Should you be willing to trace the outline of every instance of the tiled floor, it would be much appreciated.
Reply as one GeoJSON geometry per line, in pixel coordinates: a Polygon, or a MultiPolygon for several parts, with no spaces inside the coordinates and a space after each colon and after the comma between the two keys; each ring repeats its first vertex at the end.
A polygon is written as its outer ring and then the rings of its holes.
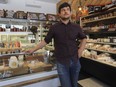
{"type": "MultiPolygon", "coordinates": [[[[79,76],[78,87],[111,87],[109,86],[108,85],[93,77],[85,73],[81,73],[79,76]]],[[[60,87],[62,87],[61,85],[60,87]]]]}
{"type": "MultiPolygon", "coordinates": [[[[79,87],[84,87],[79,84],[78,85],[78,86],[79,87]]],[[[60,86],[58,87],[63,87],[61,86],[60,86]]]]}
{"type": "Polygon", "coordinates": [[[78,83],[83,87],[111,87],[106,84],[95,78],[90,76],[90,75],[83,73],[81,73],[79,79],[78,83]]]}
{"type": "Polygon", "coordinates": [[[102,82],[94,78],[86,78],[88,79],[79,80],[78,83],[83,87],[111,87],[102,82]]]}

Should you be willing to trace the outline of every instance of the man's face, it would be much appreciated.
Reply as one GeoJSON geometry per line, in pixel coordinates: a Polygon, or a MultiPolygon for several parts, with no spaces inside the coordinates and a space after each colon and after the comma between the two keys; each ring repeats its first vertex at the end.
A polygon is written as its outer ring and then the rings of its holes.
{"type": "Polygon", "coordinates": [[[66,20],[70,18],[71,14],[70,8],[69,7],[65,7],[61,9],[59,15],[62,20],[66,20]]]}

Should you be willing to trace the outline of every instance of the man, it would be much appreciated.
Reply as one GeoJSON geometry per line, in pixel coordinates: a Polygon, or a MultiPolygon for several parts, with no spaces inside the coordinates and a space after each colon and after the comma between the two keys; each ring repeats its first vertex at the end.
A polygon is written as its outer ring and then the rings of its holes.
{"type": "Polygon", "coordinates": [[[60,22],[57,23],[52,26],[49,31],[47,35],[44,40],[39,43],[35,48],[29,51],[31,53],[32,53],[37,50],[40,49],[50,42],[52,39],[53,37],[54,41],[55,51],[55,55],[57,63],[57,68],[59,77],[62,87],[78,87],[77,84],[78,77],[81,66],[80,65],[79,59],[81,56],[85,46],[86,42],[86,36],[82,31],[82,30],[79,25],[75,24],[70,22],[71,12],[71,8],[69,4],[65,2],[59,6],[58,13],[60,18],[60,22]],[[80,42],[79,49],[77,43],[77,42],[80,38],[80,42]]]}

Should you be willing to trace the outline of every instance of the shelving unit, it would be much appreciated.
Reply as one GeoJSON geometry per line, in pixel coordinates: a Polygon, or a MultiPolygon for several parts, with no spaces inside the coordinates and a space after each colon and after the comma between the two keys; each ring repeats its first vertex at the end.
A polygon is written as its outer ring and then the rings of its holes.
{"type": "MultiPolygon", "coordinates": [[[[94,14],[90,14],[82,17],[83,18],[89,17],[102,14],[104,13],[98,12],[94,14]]],[[[108,12],[116,9],[116,7],[114,7],[109,9],[107,11],[106,10],[106,14],[108,12]]],[[[105,11],[102,11],[104,12],[105,12],[105,11]]]]}
{"type": "Polygon", "coordinates": [[[25,35],[32,34],[32,32],[0,32],[0,35],[18,35],[16,36],[21,35],[25,35]]]}
{"type": "Polygon", "coordinates": [[[82,66],[81,70],[93,76],[94,77],[95,77],[102,81],[106,83],[111,87],[115,87],[116,85],[115,81],[116,81],[115,75],[116,73],[116,67],[115,67],[111,65],[106,63],[107,62],[104,63],[100,61],[98,61],[88,58],[82,57],[80,60],[82,66]]]}
{"type": "Polygon", "coordinates": [[[27,22],[27,19],[21,19],[9,18],[0,18],[0,21],[4,21],[9,22],[9,21],[22,22],[27,22]]]}
{"type": "MultiPolygon", "coordinates": [[[[44,80],[53,80],[51,81],[55,83],[54,86],[60,86],[60,83],[58,77],[57,78],[58,75],[56,70],[53,70],[53,71],[37,73],[24,75],[10,78],[9,79],[1,80],[0,81],[0,86],[4,87],[2,86],[6,87],[11,86],[22,86],[20,87],[24,86],[25,87],[27,85],[28,87],[29,84],[33,86],[35,84],[41,85],[40,81],[41,83],[41,81],[44,82],[44,80]],[[58,80],[56,80],[54,82],[54,78],[58,80]]],[[[44,85],[47,87],[48,84],[46,84],[46,81],[44,85]]],[[[49,83],[49,87],[51,86],[49,83]]],[[[53,87],[53,84],[52,85],[53,87]]]]}
{"type": "MultiPolygon", "coordinates": [[[[21,31],[10,31],[10,29],[7,31],[0,31],[0,41],[7,41],[9,42],[13,40],[14,41],[16,39],[20,40],[21,37],[21,42],[23,47],[26,43],[31,43],[31,39],[36,41],[34,42],[37,43],[43,40],[45,36],[46,36],[48,31],[50,30],[48,29],[46,29],[42,26],[45,26],[45,23],[56,23],[57,21],[40,20],[36,20],[22,19],[7,18],[0,18],[0,23],[1,25],[4,24],[4,28],[6,24],[9,24],[13,26],[14,24],[14,26],[17,25],[21,26],[25,28],[25,30],[21,31]],[[31,26],[36,26],[38,28],[36,38],[34,36],[32,32],[31,33],[29,28],[33,27],[31,26]],[[1,40],[2,36],[6,37],[4,38],[6,39],[1,40]]],[[[53,46],[53,40],[49,45],[49,46],[53,46]]]]}
{"type": "Polygon", "coordinates": [[[86,48],[85,49],[97,51],[105,53],[108,53],[116,55],[116,53],[111,52],[107,51],[94,49],[86,48]]]}
{"type": "Polygon", "coordinates": [[[86,42],[89,43],[101,44],[112,45],[116,45],[116,43],[112,43],[100,42],[86,42]]]}
{"type": "Polygon", "coordinates": [[[113,67],[116,67],[116,65],[114,65],[114,64],[103,61],[99,60],[100,59],[95,59],[88,57],[81,56],[83,57],[81,58],[86,58],[92,60],[96,62],[102,63],[113,67]]]}
{"type": "MultiPolygon", "coordinates": [[[[10,27],[9,29],[6,29],[6,31],[0,31],[0,37],[1,35],[0,41],[3,41],[1,40],[2,36],[6,37],[6,39],[4,39],[8,42],[12,41],[13,39],[13,41],[16,40],[20,40],[20,38],[23,39],[22,37],[24,37],[25,42],[29,42],[28,39],[28,35],[32,35],[33,34],[29,31],[28,26],[28,20],[24,19],[20,19],[8,18],[0,18],[0,22],[1,28],[3,24],[3,28],[6,28],[7,23],[10,27]],[[11,31],[11,27],[12,27],[14,26],[18,27],[17,26],[21,28],[21,27],[25,29],[23,30],[24,29],[13,31],[11,31]]],[[[23,40],[22,43],[24,43],[23,40]]]]}
{"type": "MultiPolygon", "coordinates": [[[[1,29],[0,30],[0,67],[3,67],[1,68],[0,69],[0,86],[3,86],[15,84],[15,81],[13,84],[12,82],[10,83],[10,81],[13,81],[12,77],[17,77],[15,78],[21,82],[23,82],[22,80],[20,81],[20,80],[23,76],[21,75],[25,75],[29,80],[31,83],[32,79],[31,79],[28,78],[28,75],[32,75],[33,77],[33,74],[42,75],[42,74],[38,74],[38,72],[42,72],[42,73],[47,75],[45,76],[43,75],[43,78],[48,77],[49,74],[50,76],[49,72],[54,72],[56,71],[52,71],[53,65],[50,61],[46,64],[44,60],[44,55],[46,50],[52,50],[50,49],[46,49],[44,48],[38,51],[37,52],[37,53],[30,54],[22,53],[22,50],[28,50],[32,48],[38,43],[43,40],[49,30],[50,29],[44,28],[44,24],[47,22],[54,23],[58,22],[56,21],[50,21],[46,20],[46,21],[33,20],[23,19],[5,18],[0,18],[0,27],[5,28],[5,30],[1,29]],[[24,60],[22,61],[25,63],[22,67],[19,66],[19,62],[16,63],[18,63],[18,67],[14,69],[15,68],[11,68],[9,64],[11,56],[14,57],[19,61],[19,56],[23,56],[24,60]],[[33,26],[36,26],[38,28],[37,31],[36,38],[34,43],[33,43],[28,40],[33,39],[33,35],[34,36],[32,32],[30,32],[30,28],[33,26]],[[38,67],[36,67],[34,66],[32,69],[31,65],[30,67],[28,62],[30,62],[32,61],[36,61],[39,65],[39,63],[43,63],[47,65],[44,66],[35,65],[38,67]],[[21,41],[22,41],[21,46],[16,48],[14,44],[16,40],[21,41]],[[11,31],[11,27],[12,28],[14,28],[15,24],[17,28],[17,26],[21,26],[18,30],[14,31],[15,30],[11,31]],[[8,27],[8,31],[7,32],[6,27],[7,23],[10,27],[8,27]],[[6,85],[3,83],[8,81],[9,83],[10,84],[6,84],[6,85]],[[20,30],[20,28],[24,29],[25,30],[20,30]],[[26,66],[25,68],[24,65],[26,66]],[[12,27],[11,26],[12,24],[12,27]],[[28,63],[28,66],[27,64],[28,63]],[[10,76],[7,76],[8,75],[10,76]]],[[[36,79],[42,80],[40,79],[42,78],[37,77],[39,78],[33,78],[33,80],[36,79]]],[[[53,42],[52,44],[48,45],[48,46],[52,47],[53,46],[53,42]]],[[[46,62],[48,58],[47,54],[46,53],[46,62]]],[[[28,80],[25,80],[26,83],[29,83],[28,80]]],[[[51,73],[56,76],[58,75],[53,73],[51,73]]],[[[19,84],[16,81],[16,83],[18,86],[19,84]]]]}
{"type": "Polygon", "coordinates": [[[84,24],[94,22],[103,21],[111,19],[116,18],[116,16],[111,16],[113,17],[110,17],[99,19],[91,21],[83,22],[84,24]]]}
{"type": "MultiPolygon", "coordinates": [[[[94,14],[88,15],[81,18],[81,26],[86,29],[84,30],[87,35],[88,35],[90,39],[96,39],[96,41],[99,37],[99,39],[103,39],[114,38],[116,37],[116,7],[115,7],[113,8],[112,8],[106,11],[101,12],[94,14]],[[112,28],[113,28],[113,30],[109,30],[112,28]],[[96,27],[97,25],[97,29],[96,27]],[[102,25],[102,29],[101,27],[102,25]]],[[[111,87],[115,87],[116,85],[115,83],[116,79],[116,78],[114,78],[116,71],[116,65],[111,63],[105,62],[107,61],[102,61],[97,59],[93,59],[89,57],[84,56],[80,59],[81,61],[82,67],[82,71],[86,72],[86,73],[90,74],[95,77],[105,82],[111,86],[111,87]]],[[[113,58],[115,62],[116,60],[116,53],[114,52],[106,51],[97,49],[89,48],[85,48],[90,51],[94,51],[98,53],[106,53],[110,54],[112,58],[113,58]]],[[[111,41],[110,39],[109,40],[109,42],[94,42],[88,41],[87,44],[89,43],[96,44],[106,45],[110,45],[112,48],[116,46],[116,43],[111,41]]]]}

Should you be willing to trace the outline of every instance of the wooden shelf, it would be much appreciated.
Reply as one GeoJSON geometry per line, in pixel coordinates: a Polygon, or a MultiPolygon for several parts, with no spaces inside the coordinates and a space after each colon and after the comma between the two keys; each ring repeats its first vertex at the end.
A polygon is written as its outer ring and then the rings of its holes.
{"type": "Polygon", "coordinates": [[[116,73],[116,66],[113,66],[109,64],[107,64],[103,62],[91,59],[83,57],[79,59],[81,60],[80,61],[82,66],[81,65],[81,70],[87,73],[88,74],[89,74],[106,83],[111,87],[115,87],[116,85],[115,80],[116,82],[116,78],[114,78],[114,77],[116,73]]]}
{"type": "Polygon", "coordinates": [[[116,55],[116,53],[111,52],[107,51],[99,50],[88,48],[85,49],[97,51],[105,53],[108,53],[116,55]]]}
{"type": "Polygon", "coordinates": [[[105,61],[100,61],[99,59],[95,59],[88,57],[81,56],[84,58],[85,58],[95,61],[108,65],[113,66],[111,67],[116,67],[116,65],[114,64],[109,63],[105,61]]]}
{"type": "MultiPolygon", "coordinates": [[[[85,31],[86,34],[90,36],[89,37],[94,39],[99,38],[108,38],[109,36],[111,37],[115,37],[116,35],[116,30],[106,28],[107,29],[86,29],[92,27],[93,27],[97,25],[99,25],[99,23],[106,25],[115,24],[116,17],[115,13],[113,16],[104,17],[103,19],[103,15],[104,16],[110,15],[110,13],[114,13],[116,9],[116,5],[115,7],[104,10],[102,12],[98,12],[93,14],[90,14],[86,16],[83,16],[81,19],[81,24],[83,28],[84,26],[86,30],[85,31]],[[99,18],[102,17],[101,19],[99,18]],[[111,30],[113,31],[110,31],[111,30]]],[[[90,74],[103,81],[110,85],[111,87],[115,87],[116,85],[115,83],[116,79],[114,78],[113,78],[116,72],[116,64],[105,61],[101,61],[98,57],[98,59],[94,59],[87,57],[85,57],[85,56],[81,58],[80,61],[82,65],[81,71],[82,70],[87,73],[90,74]]],[[[92,50],[95,51],[99,54],[100,53],[109,53],[115,61],[116,52],[111,52],[108,50],[109,51],[102,50],[91,48],[84,48],[87,49],[90,51],[92,50]]],[[[105,42],[107,43],[101,42],[87,42],[87,43],[104,44],[116,46],[116,43],[109,43],[105,42]]]]}
{"type": "Polygon", "coordinates": [[[32,34],[32,32],[0,32],[0,35],[18,35],[16,36],[21,35],[25,35],[32,34]]]}
{"type": "Polygon", "coordinates": [[[112,43],[100,42],[86,42],[89,43],[101,44],[113,45],[116,45],[116,43],[112,43]]]}
{"type": "MultiPolygon", "coordinates": [[[[84,16],[81,18],[84,18],[97,15],[101,14],[99,13],[104,14],[100,12],[93,14],[86,15],[88,16],[84,16]]],[[[108,10],[107,11],[115,10],[116,8],[116,7],[112,7],[114,8],[111,8],[108,10]]]]}
{"type": "Polygon", "coordinates": [[[107,31],[109,30],[105,31],[102,31],[102,29],[97,30],[99,31],[93,32],[90,28],[89,30],[85,30],[84,29],[85,33],[90,34],[115,34],[116,36],[116,31],[107,31]],[[100,32],[100,30],[101,30],[101,31],[100,32]]]}
{"type": "Polygon", "coordinates": [[[96,22],[106,20],[116,18],[116,16],[111,16],[113,17],[109,17],[96,20],[91,21],[83,22],[85,24],[93,22],[96,22]]]}
{"type": "Polygon", "coordinates": [[[25,19],[21,19],[9,18],[0,18],[0,21],[5,21],[10,22],[8,21],[19,22],[57,22],[59,21],[54,21],[42,20],[33,20],[25,19]]]}
{"type": "Polygon", "coordinates": [[[12,53],[8,54],[1,54],[0,57],[8,56],[12,56],[21,55],[26,55],[28,53],[12,53]]]}

